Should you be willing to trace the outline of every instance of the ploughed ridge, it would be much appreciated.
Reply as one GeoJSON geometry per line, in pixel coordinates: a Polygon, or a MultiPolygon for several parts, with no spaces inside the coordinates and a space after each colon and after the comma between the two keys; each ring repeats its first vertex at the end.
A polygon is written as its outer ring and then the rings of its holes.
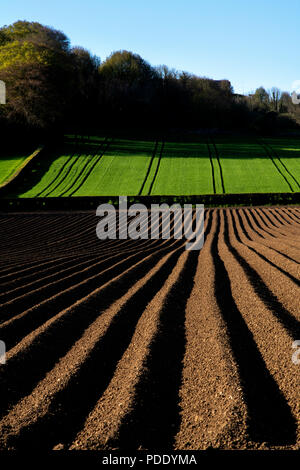
{"type": "MultiPolygon", "coordinates": [[[[297,207],[258,208],[205,209],[205,243],[200,251],[186,251],[184,239],[122,240],[98,240],[95,230],[98,219],[90,212],[67,213],[9,214],[0,216],[1,244],[0,271],[0,337],[7,345],[6,364],[0,365],[0,449],[71,449],[203,449],[212,448],[235,449],[297,449],[300,444],[300,411],[299,398],[300,366],[292,362],[293,342],[300,339],[299,285],[300,263],[300,211],[297,207]]],[[[179,229],[173,219],[173,230],[179,229]]]]}

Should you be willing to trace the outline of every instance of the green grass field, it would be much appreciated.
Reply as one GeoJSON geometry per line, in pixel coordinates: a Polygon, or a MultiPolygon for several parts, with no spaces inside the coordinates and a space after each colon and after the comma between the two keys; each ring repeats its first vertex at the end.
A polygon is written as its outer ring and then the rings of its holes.
{"type": "MultiPolygon", "coordinates": [[[[142,140],[129,140],[113,138],[93,137],[76,142],[72,136],[68,136],[64,146],[58,151],[46,155],[36,161],[30,175],[26,175],[17,192],[8,195],[15,197],[45,197],[147,195],[192,195],[230,193],[275,193],[298,192],[300,188],[300,139],[275,139],[227,138],[201,139],[197,142],[178,142],[142,140]]],[[[7,157],[0,167],[0,176],[11,173],[18,160],[7,157]]]]}
{"type": "MultiPolygon", "coordinates": [[[[264,141],[259,140],[258,142],[236,141],[232,143],[225,140],[218,139],[216,142],[217,151],[219,155],[223,176],[225,192],[236,193],[240,193],[247,192],[251,193],[268,192],[290,192],[299,190],[295,182],[282,165],[276,155],[272,153],[272,150],[265,146],[264,141]]],[[[280,155],[280,147],[278,150],[280,155]]]]}
{"type": "Polygon", "coordinates": [[[18,169],[28,156],[29,155],[11,155],[7,154],[3,156],[0,156],[0,185],[1,185],[7,181],[18,169]]]}

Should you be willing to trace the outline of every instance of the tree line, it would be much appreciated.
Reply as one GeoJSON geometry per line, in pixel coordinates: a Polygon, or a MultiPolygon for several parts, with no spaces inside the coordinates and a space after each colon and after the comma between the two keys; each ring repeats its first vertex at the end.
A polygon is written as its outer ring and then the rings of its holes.
{"type": "Polygon", "coordinates": [[[137,54],[123,50],[114,52],[103,62],[83,47],[71,47],[69,39],[63,32],[36,22],[19,21],[11,25],[0,28],[0,80],[5,81],[7,89],[7,104],[0,106],[0,123],[3,136],[18,132],[28,136],[61,134],[66,131],[81,132],[103,128],[118,129],[135,128],[154,129],[164,131],[168,129],[245,129],[257,132],[268,132],[280,128],[295,128],[299,110],[292,102],[290,95],[275,88],[268,92],[262,87],[250,95],[236,95],[229,80],[215,80],[168,68],[164,65],[154,67],[137,54]]]}

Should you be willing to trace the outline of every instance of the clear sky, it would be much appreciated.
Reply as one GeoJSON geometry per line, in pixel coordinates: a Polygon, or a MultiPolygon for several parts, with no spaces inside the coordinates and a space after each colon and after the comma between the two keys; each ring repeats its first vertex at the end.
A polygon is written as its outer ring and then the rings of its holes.
{"type": "Polygon", "coordinates": [[[10,24],[20,19],[39,22],[60,29],[70,38],[72,45],[84,46],[103,60],[114,50],[126,49],[138,53],[153,65],[165,64],[174,68],[217,79],[229,78],[237,93],[249,92],[262,85],[267,89],[275,86],[287,91],[292,91],[292,83],[300,78],[299,56],[298,52],[300,44],[300,0],[50,0],[1,0],[0,5],[0,26],[10,24]]]}

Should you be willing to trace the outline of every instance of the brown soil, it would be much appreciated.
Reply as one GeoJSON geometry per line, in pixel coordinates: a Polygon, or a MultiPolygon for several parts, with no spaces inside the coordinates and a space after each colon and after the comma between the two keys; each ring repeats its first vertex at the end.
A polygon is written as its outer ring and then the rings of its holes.
{"type": "Polygon", "coordinates": [[[97,219],[93,213],[14,214],[0,216],[1,242],[0,273],[0,337],[7,345],[7,363],[0,366],[0,448],[21,450],[84,449],[144,449],[155,450],[178,449],[300,449],[300,410],[299,401],[300,367],[292,362],[292,342],[300,339],[299,285],[300,281],[300,213],[298,207],[258,208],[210,209],[205,211],[205,243],[201,251],[185,251],[184,240],[121,240],[99,241],[95,233],[97,219]]]}

